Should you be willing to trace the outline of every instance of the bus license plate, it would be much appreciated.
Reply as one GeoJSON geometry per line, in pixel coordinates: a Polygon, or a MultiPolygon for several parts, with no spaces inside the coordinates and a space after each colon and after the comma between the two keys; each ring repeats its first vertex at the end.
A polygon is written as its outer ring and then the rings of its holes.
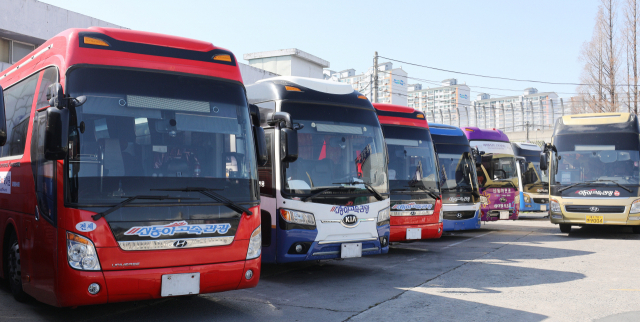
{"type": "Polygon", "coordinates": [[[161,294],[162,297],[175,296],[193,294],[199,294],[200,288],[200,273],[188,273],[184,274],[174,274],[162,275],[161,294]]]}
{"type": "Polygon", "coordinates": [[[547,211],[547,209],[546,205],[541,205],[540,208],[541,211],[547,211]]]}
{"type": "Polygon", "coordinates": [[[406,239],[408,240],[417,239],[421,239],[421,228],[407,228],[406,235],[406,239]]]}
{"type": "Polygon", "coordinates": [[[509,211],[500,211],[499,214],[499,219],[503,220],[508,219],[509,219],[509,211]]]}
{"type": "Polygon", "coordinates": [[[586,223],[589,224],[603,224],[603,216],[586,216],[586,223]]]}
{"type": "Polygon", "coordinates": [[[341,258],[349,258],[362,257],[362,243],[349,243],[347,244],[342,244],[341,247],[341,258]]]}

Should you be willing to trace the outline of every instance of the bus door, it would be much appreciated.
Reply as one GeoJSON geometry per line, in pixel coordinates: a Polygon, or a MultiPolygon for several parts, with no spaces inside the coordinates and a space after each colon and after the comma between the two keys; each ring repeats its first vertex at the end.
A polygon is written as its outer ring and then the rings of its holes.
{"type": "Polygon", "coordinates": [[[31,161],[35,184],[36,204],[34,208],[35,217],[30,228],[32,233],[30,237],[32,246],[28,257],[30,270],[30,286],[38,290],[38,300],[49,303],[55,303],[55,293],[54,285],[58,262],[57,242],[58,238],[57,229],[56,177],[57,161],[49,161],[44,158],[44,135],[46,127],[47,109],[36,113],[33,126],[31,150],[31,161]]]}

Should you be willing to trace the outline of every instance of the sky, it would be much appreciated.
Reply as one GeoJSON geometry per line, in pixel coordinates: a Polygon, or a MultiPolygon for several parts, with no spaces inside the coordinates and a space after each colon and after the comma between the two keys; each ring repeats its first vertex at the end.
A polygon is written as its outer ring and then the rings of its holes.
{"type": "MultiPolygon", "coordinates": [[[[230,49],[242,63],[242,54],[289,48],[297,48],[330,62],[330,69],[337,71],[353,68],[360,74],[372,65],[375,50],[381,56],[416,64],[475,74],[562,83],[578,83],[582,65],[579,60],[580,49],[591,37],[599,0],[484,0],[360,1],[306,1],[180,0],[40,0],[43,2],[133,29],[174,35],[208,41],[217,46],[230,49]]],[[[408,76],[439,82],[452,77],[470,86],[473,98],[480,92],[490,93],[492,97],[521,94],[525,88],[536,87],[540,92],[557,91],[560,97],[569,97],[576,92],[576,85],[552,85],[491,79],[445,72],[394,62],[394,68],[401,67],[408,72],[408,76]],[[499,88],[501,89],[483,89],[476,86],[499,88]]],[[[424,86],[437,86],[421,82],[424,86]]]]}

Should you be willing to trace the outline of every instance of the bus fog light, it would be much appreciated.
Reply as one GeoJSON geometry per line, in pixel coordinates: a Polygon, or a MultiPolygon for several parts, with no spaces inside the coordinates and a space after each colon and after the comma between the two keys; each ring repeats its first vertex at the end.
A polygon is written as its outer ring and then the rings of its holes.
{"type": "Polygon", "coordinates": [[[261,255],[262,239],[261,232],[261,228],[259,225],[253,232],[250,239],[246,257],[247,261],[249,259],[253,259],[258,257],[261,255]]]}
{"type": "Polygon", "coordinates": [[[640,199],[637,199],[632,203],[630,211],[631,214],[635,214],[640,213],[640,199]]]}
{"type": "Polygon", "coordinates": [[[563,219],[563,216],[561,215],[552,215],[551,217],[554,219],[563,219]]]}
{"type": "Polygon", "coordinates": [[[245,273],[245,277],[248,281],[249,280],[253,277],[253,271],[250,269],[246,271],[245,273]]]}
{"type": "Polygon", "coordinates": [[[379,238],[380,240],[381,247],[386,247],[388,244],[388,240],[386,236],[383,236],[379,238]]]}
{"type": "Polygon", "coordinates": [[[69,265],[74,269],[83,270],[92,270],[94,271],[101,270],[101,268],[95,247],[92,241],[85,237],[67,231],[67,252],[69,265]]]}
{"type": "Polygon", "coordinates": [[[303,246],[300,244],[299,244],[295,246],[295,250],[297,253],[301,253],[303,250],[303,246]]]}
{"type": "Polygon", "coordinates": [[[100,290],[100,288],[99,284],[95,283],[91,283],[88,288],[88,292],[93,295],[97,294],[100,290]]]}
{"type": "Polygon", "coordinates": [[[635,221],[640,220],[640,217],[638,216],[632,216],[634,217],[629,217],[628,220],[633,221],[635,221]]]}

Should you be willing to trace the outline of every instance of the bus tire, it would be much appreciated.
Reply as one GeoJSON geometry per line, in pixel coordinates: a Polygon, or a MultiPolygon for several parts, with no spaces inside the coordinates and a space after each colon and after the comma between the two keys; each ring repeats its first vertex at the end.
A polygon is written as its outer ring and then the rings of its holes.
{"type": "Polygon", "coordinates": [[[563,233],[570,233],[571,231],[571,225],[567,224],[559,224],[560,230],[563,233]]]}
{"type": "Polygon", "coordinates": [[[633,234],[640,234],[640,226],[632,226],[632,230],[633,234]]]}
{"type": "Polygon", "coordinates": [[[9,286],[14,297],[19,302],[25,302],[29,297],[24,291],[22,285],[20,262],[20,252],[19,243],[16,235],[14,231],[11,230],[9,240],[5,249],[4,255],[5,269],[5,275],[8,281],[9,286]]]}

